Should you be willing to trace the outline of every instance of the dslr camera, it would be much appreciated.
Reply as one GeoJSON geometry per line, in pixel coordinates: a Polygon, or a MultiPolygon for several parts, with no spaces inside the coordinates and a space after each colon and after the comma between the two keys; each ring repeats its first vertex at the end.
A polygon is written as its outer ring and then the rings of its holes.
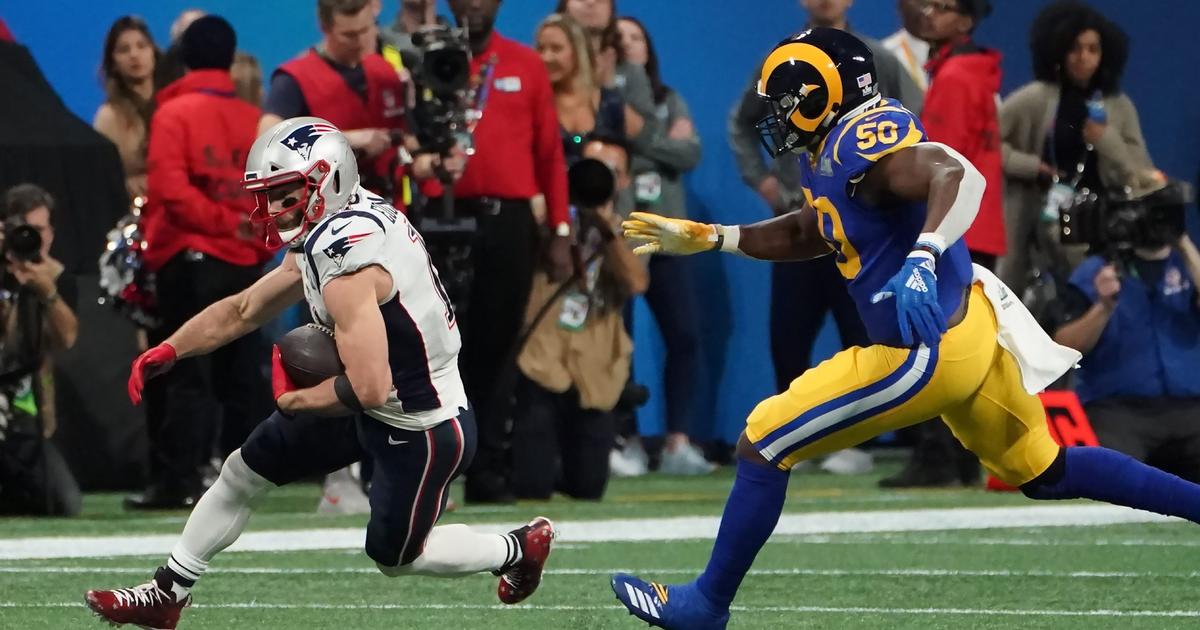
{"type": "Polygon", "coordinates": [[[37,229],[23,222],[10,220],[4,224],[4,237],[2,249],[6,259],[10,257],[23,262],[41,262],[41,256],[42,240],[41,235],[37,229]]]}
{"type": "Polygon", "coordinates": [[[1193,200],[1192,187],[1186,182],[1171,180],[1167,185],[1153,192],[1137,197],[1117,195],[1102,196],[1094,192],[1086,190],[1077,193],[1072,202],[1060,212],[1061,243],[1069,245],[1089,244],[1091,252],[1113,255],[1127,253],[1136,248],[1154,248],[1173,243],[1185,232],[1185,206],[1193,200]]]}

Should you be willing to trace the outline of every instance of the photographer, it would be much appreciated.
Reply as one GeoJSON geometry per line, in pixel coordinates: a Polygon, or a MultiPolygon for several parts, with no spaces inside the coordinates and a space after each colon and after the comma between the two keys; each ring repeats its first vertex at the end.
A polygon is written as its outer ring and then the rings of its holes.
{"type": "MultiPolygon", "coordinates": [[[[535,269],[541,256],[552,279],[562,281],[571,270],[566,173],[551,85],[544,64],[535,51],[495,32],[493,28],[501,0],[450,0],[449,5],[460,27],[467,27],[470,52],[469,74],[487,100],[478,104],[483,113],[474,130],[475,151],[453,192],[455,218],[475,222],[469,236],[468,277],[460,294],[455,286],[460,280],[449,280],[463,338],[462,369],[468,396],[475,408],[479,433],[478,451],[466,478],[465,497],[468,502],[505,502],[513,499],[506,483],[508,400],[498,395],[494,387],[520,331],[535,269]],[[531,200],[541,194],[546,201],[545,236],[541,237],[531,200]]],[[[438,240],[423,227],[422,231],[437,261],[438,240]]],[[[460,275],[442,263],[438,266],[443,282],[460,275]]],[[[431,208],[442,208],[441,191],[430,188],[431,208]]]]}
{"type": "Polygon", "coordinates": [[[518,498],[547,499],[556,489],[573,498],[601,499],[608,479],[609,454],[613,446],[616,430],[613,410],[629,377],[632,343],[625,330],[622,314],[626,300],[645,291],[650,279],[643,263],[633,254],[620,234],[620,217],[613,211],[615,196],[629,186],[629,154],[624,142],[595,135],[583,148],[583,158],[571,171],[572,192],[580,207],[573,230],[578,270],[564,288],[542,272],[536,273],[527,318],[533,328],[519,356],[512,447],[512,487],[518,498]]]}
{"type": "Polygon", "coordinates": [[[79,323],[65,296],[74,297],[73,287],[66,282],[62,264],[48,254],[55,235],[50,222],[53,200],[47,192],[34,184],[21,184],[9,190],[5,197],[3,244],[5,271],[0,289],[0,419],[0,514],[75,515],[80,509],[80,490],[61,455],[49,440],[55,430],[50,354],[74,346],[79,323]]]}
{"type": "Polygon", "coordinates": [[[1091,256],[1075,269],[1070,278],[1071,289],[1064,297],[1064,323],[1056,330],[1055,341],[1083,352],[1076,390],[1101,444],[1150,463],[1194,482],[1200,479],[1200,349],[1200,253],[1189,237],[1179,229],[1169,236],[1149,219],[1140,219],[1150,236],[1127,252],[1108,257],[1091,256]]]}

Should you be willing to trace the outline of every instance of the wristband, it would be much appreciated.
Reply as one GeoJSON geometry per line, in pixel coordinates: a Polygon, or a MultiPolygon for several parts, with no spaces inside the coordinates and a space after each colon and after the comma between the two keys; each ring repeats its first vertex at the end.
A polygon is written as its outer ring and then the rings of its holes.
{"type": "Polygon", "coordinates": [[[714,249],[729,253],[742,253],[738,247],[740,239],[740,226],[729,226],[713,224],[715,235],[709,239],[715,243],[714,249]]]}
{"type": "Polygon", "coordinates": [[[555,236],[560,237],[565,237],[570,236],[571,231],[570,226],[567,222],[561,222],[556,225],[554,230],[555,236]]]}
{"type": "Polygon", "coordinates": [[[914,249],[920,249],[928,251],[935,257],[939,257],[945,251],[948,246],[947,239],[937,232],[924,232],[919,235],[914,249]]]}
{"type": "Polygon", "coordinates": [[[345,374],[336,377],[334,381],[334,388],[336,397],[342,405],[355,412],[361,413],[365,410],[353,389],[352,385],[345,374]]]}

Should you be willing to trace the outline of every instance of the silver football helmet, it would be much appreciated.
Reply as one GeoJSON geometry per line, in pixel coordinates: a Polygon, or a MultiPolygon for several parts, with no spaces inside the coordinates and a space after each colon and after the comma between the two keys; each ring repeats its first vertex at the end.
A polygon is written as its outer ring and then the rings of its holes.
{"type": "Polygon", "coordinates": [[[293,244],[303,237],[311,226],[320,221],[327,212],[331,214],[345,208],[359,182],[359,173],[352,147],[339,129],[324,119],[313,117],[298,117],[282,121],[257,138],[248,155],[242,187],[255,194],[257,205],[250,217],[252,224],[264,231],[267,245],[274,248],[293,244]]]}

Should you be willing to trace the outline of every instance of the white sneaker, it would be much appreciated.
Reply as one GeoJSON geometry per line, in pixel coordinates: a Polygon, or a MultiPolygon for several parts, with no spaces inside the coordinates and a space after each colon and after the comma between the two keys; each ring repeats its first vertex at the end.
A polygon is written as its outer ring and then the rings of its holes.
{"type": "Polygon", "coordinates": [[[348,514],[366,514],[370,513],[369,499],[363,490],[361,483],[349,467],[327,475],[323,487],[323,495],[318,505],[318,513],[343,515],[348,514]]]}
{"type": "Polygon", "coordinates": [[[665,474],[674,475],[703,475],[711,473],[716,469],[716,465],[706,460],[699,448],[690,443],[686,443],[673,450],[663,450],[659,471],[665,474]]]}
{"type": "Polygon", "coordinates": [[[627,452],[633,449],[618,449],[614,448],[610,453],[610,473],[615,476],[620,477],[635,477],[645,475],[648,471],[648,467],[646,462],[641,460],[634,454],[627,452]]]}
{"type": "Polygon", "coordinates": [[[873,455],[857,448],[848,448],[829,455],[820,465],[821,469],[832,474],[843,475],[857,475],[869,473],[874,469],[873,455]]]}

